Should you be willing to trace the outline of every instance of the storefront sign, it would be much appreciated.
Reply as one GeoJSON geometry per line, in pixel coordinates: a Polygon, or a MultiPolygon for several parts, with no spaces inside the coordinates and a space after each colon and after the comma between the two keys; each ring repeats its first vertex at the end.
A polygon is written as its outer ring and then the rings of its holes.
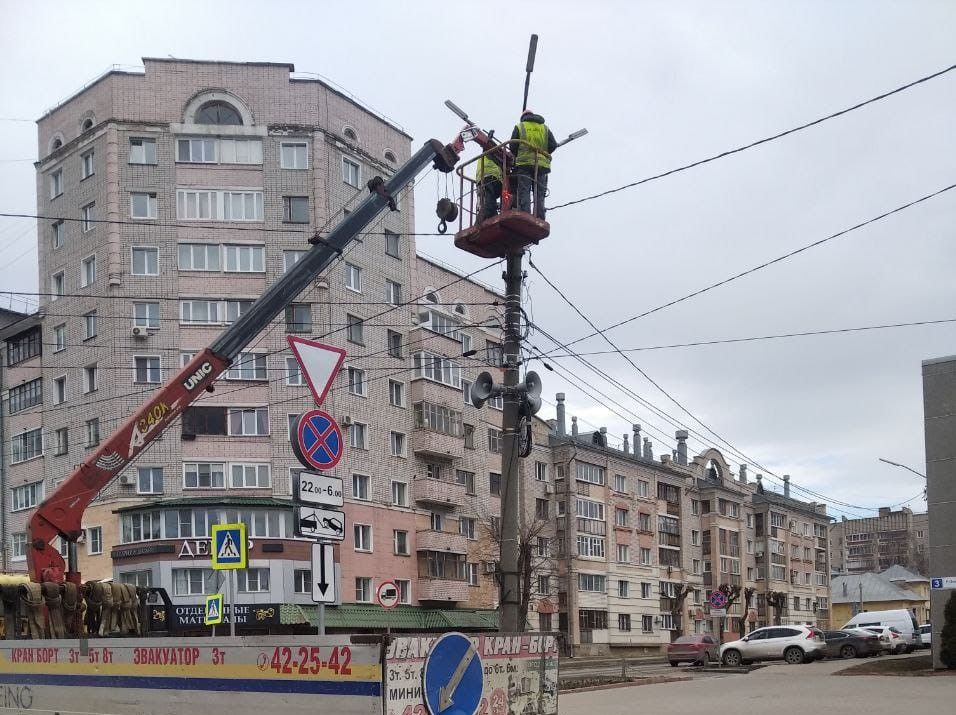
{"type": "MultiPolygon", "coordinates": [[[[158,605],[150,605],[150,630],[175,630],[204,628],[205,608],[204,604],[191,604],[189,605],[173,605],[171,613],[167,613],[165,607],[158,605]]],[[[239,604],[236,608],[236,625],[241,626],[267,627],[280,624],[280,604],[239,604]]],[[[223,623],[229,623],[234,605],[226,604],[223,609],[223,623]]]]}
{"type": "MultiPolygon", "coordinates": [[[[115,560],[125,559],[157,554],[175,554],[177,559],[211,559],[211,541],[207,538],[202,539],[188,539],[155,543],[147,543],[121,547],[113,549],[110,557],[115,560]]],[[[255,540],[248,539],[248,551],[252,551],[255,545],[255,540]]]]}

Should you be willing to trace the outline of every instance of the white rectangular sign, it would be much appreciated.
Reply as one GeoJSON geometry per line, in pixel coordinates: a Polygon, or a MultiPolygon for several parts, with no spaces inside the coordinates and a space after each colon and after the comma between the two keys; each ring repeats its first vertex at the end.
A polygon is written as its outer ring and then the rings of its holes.
{"type": "Polygon", "coordinates": [[[727,609],[718,609],[710,608],[710,617],[727,617],[727,609]]]}
{"type": "Polygon", "coordinates": [[[956,577],[935,577],[931,579],[931,589],[936,590],[949,590],[956,589],[956,577]]]}
{"type": "Polygon", "coordinates": [[[336,507],[340,507],[344,505],[343,483],[341,478],[310,471],[302,471],[297,476],[295,483],[295,490],[294,499],[302,503],[336,507]]]}
{"type": "Polygon", "coordinates": [[[317,603],[327,603],[331,604],[336,602],[336,584],[333,545],[316,543],[312,547],[312,600],[317,603]]]}
{"type": "Polygon", "coordinates": [[[297,506],[295,512],[295,531],[298,536],[324,541],[343,541],[345,537],[345,513],[340,510],[311,506],[297,506]]]}

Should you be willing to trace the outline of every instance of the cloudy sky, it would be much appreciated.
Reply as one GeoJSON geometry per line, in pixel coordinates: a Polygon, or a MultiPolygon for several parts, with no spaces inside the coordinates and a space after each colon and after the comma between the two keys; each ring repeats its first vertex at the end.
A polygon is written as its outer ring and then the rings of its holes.
{"type": "MultiPolygon", "coordinates": [[[[540,34],[529,107],[543,114],[559,139],[584,126],[591,134],[556,153],[549,202],[553,206],[598,194],[785,131],[948,68],[956,62],[956,5],[951,0],[895,2],[450,2],[291,3],[143,2],[26,3],[1,0],[0,10],[0,212],[34,212],[35,125],[30,121],[112,65],[138,66],[143,56],[285,62],[333,81],[405,128],[419,143],[432,136],[448,141],[461,126],[441,102],[450,97],[486,128],[508,133],[519,111],[529,35],[540,34]]],[[[536,267],[589,319],[603,329],[956,184],[956,69],[866,107],[763,145],[623,191],[551,211],[552,235],[531,254],[536,267]]],[[[920,365],[925,358],[956,354],[956,322],[629,352],[632,362],[672,397],[667,396],[617,353],[586,356],[614,385],[571,356],[549,359],[556,371],[543,371],[546,397],[563,390],[584,431],[603,425],[617,438],[639,421],[660,453],[672,450],[675,428],[690,428],[692,452],[715,444],[734,466],[747,461],[752,473],[791,474],[796,485],[838,501],[835,514],[866,515],[878,505],[923,506],[920,477],[876,461],[881,456],[924,471],[920,365]]],[[[955,189],[722,286],[605,333],[616,347],[629,349],[956,318],[955,189]]],[[[536,326],[529,343],[546,352],[555,348],[544,332],[566,343],[594,332],[534,270],[528,269],[528,310],[536,326]]],[[[36,291],[35,227],[29,219],[0,218],[0,290],[36,291]]],[[[422,237],[418,250],[470,272],[483,262],[453,249],[449,238],[422,237]]],[[[434,172],[418,185],[418,231],[434,232],[434,172]]],[[[597,336],[572,346],[579,354],[611,350],[607,341],[597,336]]],[[[479,275],[499,286],[499,268],[479,275]]]]}

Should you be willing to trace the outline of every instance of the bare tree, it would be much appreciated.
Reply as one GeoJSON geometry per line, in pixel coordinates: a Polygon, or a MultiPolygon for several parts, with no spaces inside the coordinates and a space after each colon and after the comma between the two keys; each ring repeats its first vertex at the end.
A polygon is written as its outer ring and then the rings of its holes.
{"type": "Polygon", "coordinates": [[[691,586],[686,584],[678,584],[675,590],[675,596],[671,599],[671,607],[670,612],[677,627],[675,631],[677,637],[684,635],[684,625],[685,619],[682,617],[684,605],[687,597],[693,590],[691,586]]]}
{"type": "Polygon", "coordinates": [[[747,632],[747,618],[749,611],[752,607],[754,597],[756,593],[756,588],[752,587],[747,587],[743,589],[743,614],[739,620],[739,632],[742,638],[747,632]]]}
{"type": "Polygon", "coordinates": [[[787,594],[783,592],[773,591],[769,591],[766,595],[766,601],[768,605],[773,608],[773,621],[774,625],[781,625],[782,612],[786,606],[787,600],[787,594]]]}
{"type": "MultiPolygon", "coordinates": [[[[738,585],[733,585],[724,583],[719,586],[717,590],[724,594],[727,600],[725,608],[729,611],[739,600],[741,593],[741,587],[738,585]]],[[[719,639],[721,643],[723,642],[724,630],[724,618],[720,618],[720,628],[719,639]]]]}

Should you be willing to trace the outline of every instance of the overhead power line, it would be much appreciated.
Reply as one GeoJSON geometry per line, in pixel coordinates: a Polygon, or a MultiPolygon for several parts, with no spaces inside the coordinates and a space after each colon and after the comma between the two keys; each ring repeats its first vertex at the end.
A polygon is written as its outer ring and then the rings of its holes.
{"type": "Polygon", "coordinates": [[[790,258],[889,217],[956,188],[956,184],[951,184],[945,187],[845,229],[786,253],[680,297],[613,324],[570,341],[566,345],[571,346],[607,331],[612,330],[688,300],[790,258]]]}
{"type": "Polygon", "coordinates": [[[753,141],[745,145],[724,151],[706,158],[608,190],[553,206],[549,210],[553,211],[561,208],[578,204],[615,193],[663,178],[738,153],[801,131],[846,114],[899,93],[926,82],[944,75],[955,69],[956,65],[952,65],[944,69],[913,81],[877,96],[803,124],[767,137],[753,141]]]}

